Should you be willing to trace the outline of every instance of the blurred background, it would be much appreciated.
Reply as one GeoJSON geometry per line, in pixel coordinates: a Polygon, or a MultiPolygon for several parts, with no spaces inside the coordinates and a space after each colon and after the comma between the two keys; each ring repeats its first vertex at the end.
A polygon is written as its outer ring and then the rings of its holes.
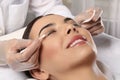
{"type": "Polygon", "coordinates": [[[120,0],[63,0],[63,3],[70,9],[74,16],[75,15],[76,15],[80,13],[81,12],[82,12],[91,7],[99,7],[103,9],[103,14],[102,16],[105,27],[105,33],[106,33],[115,37],[120,38],[120,14],[119,16],[120,12],[120,0]]]}

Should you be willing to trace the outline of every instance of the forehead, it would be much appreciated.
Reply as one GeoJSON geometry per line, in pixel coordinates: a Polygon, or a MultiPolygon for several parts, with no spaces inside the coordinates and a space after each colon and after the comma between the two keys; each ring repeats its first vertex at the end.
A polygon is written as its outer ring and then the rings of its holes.
{"type": "Polygon", "coordinates": [[[48,23],[53,23],[60,22],[64,22],[62,21],[66,18],[65,17],[57,15],[47,15],[49,16],[45,16],[38,20],[37,20],[33,26],[39,25],[43,26],[47,24],[48,23]]]}
{"type": "Polygon", "coordinates": [[[32,39],[36,37],[36,35],[38,35],[41,28],[47,24],[52,23],[61,24],[65,23],[64,22],[65,17],[58,15],[47,15],[49,16],[45,16],[37,20],[32,27],[29,37],[32,39]]]}

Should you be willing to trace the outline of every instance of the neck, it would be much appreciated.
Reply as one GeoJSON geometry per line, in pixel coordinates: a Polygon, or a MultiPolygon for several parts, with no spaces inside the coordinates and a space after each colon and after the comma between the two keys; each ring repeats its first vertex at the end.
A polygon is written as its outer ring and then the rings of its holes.
{"type": "Polygon", "coordinates": [[[85,67],[87,66],[84,66],[80,68],[75,69],[64,73],[61,73],[59,76],[55,77],[57,78],[52,80],[107,80],[103,74],[99,69],[97,66],[97,65],[92,66],[94,67],[89,66],[85,67]]]}

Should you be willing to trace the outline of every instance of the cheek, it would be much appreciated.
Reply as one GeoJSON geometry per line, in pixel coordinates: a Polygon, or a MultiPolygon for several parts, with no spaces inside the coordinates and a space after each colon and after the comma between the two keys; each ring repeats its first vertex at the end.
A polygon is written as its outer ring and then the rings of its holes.
{"type": "Polygon", "coordinates": [[[57,55],[58,55],[60,48],[61,48],[59,43],[57,42],[59,41],[54,41],[54,43],[50,41],[48,42],[43,43],[42,55],[42,59],[47,62],[52,61],[56,56],[57,55]]]}
{"type": "Polygon", "coordinates": [[[44,42],[41,54],[40,64],[42,68],[47,70],[47,71],[51,72],[57,69],[55,69],[56,65],[56,57],[57,59],[59,55],[60,57],[60,54],[59,54],[61,50],[60,42],[59,44],[57,40],[57,43],[55,40],[53,44],[53,42],[46,42],[45,40],[45,44],[44,42]]]}
{"type": "Polygon", "coordinates": [[[97,53],[97,49],[92,37],[89,31],[83,28],[80,28],[79,30],[80,34],[81,34],[87,37],[88,42],[90,43],[92,48],[95,52],[96,53],[97,53]]]}
{"type": "Polygon", "coordinates": [[[89,31],[83,28],[82,28],[79,30],[81,34],[87,37],[88,42],[89,42],[94,46],[95,45],[92,37],[89,31]]]}
{"type": "Polygon", "coordinates": [[[92,36],[88,30],[84,30],[86,31],[86,37],[88,38],[88,42],[92,45],[91,46],[95,53],[97,53],[97,49],[92,36]]]}
{"type": "MultiPolygon", "coordinates": [[[[42,50],[44,51],[41,53],[43,53],[43,57],[49,60],[50,59],[51,59],[56,55],[57,51],[58,50],[54,48],[57,48],[53,46],[47,46],[47,48],[42,50]]],[[[45,48],[44,46],[43,48],[45,48]]]]}

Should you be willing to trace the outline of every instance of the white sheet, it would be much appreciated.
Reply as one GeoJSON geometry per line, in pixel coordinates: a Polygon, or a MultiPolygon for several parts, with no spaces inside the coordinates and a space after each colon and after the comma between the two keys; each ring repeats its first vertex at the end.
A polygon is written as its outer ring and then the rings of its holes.
{"type": "Polygon", "coordinates": [[[98,51],[97,57],[99,57],[97,59],[104,63],[108,65],[111,71],[115,73],[120,73],[120,61],[119,63],[120,59],[120,39],[118,39],[109,35],[108,35],[104,33],[102,34],[95,37],[94,36],[94,40],[96,44],[98,51]]]}
{"type": "Polygon", "coordinates": [[[18,72],[16,72],[11,69],[7,67],[0,67],[0,80],[23,80],[27,79],[27,77],[24,73],[18,72]]]}
{"type": "Polygon", "coordinates": [[[3,40],[13,39],[14,38],[21,39],[23,35],[24,31],[26,28],[27,27],[23,28],[14,32],[11,33],[3,36],[0,36],[0,41],[3,40]]]}

